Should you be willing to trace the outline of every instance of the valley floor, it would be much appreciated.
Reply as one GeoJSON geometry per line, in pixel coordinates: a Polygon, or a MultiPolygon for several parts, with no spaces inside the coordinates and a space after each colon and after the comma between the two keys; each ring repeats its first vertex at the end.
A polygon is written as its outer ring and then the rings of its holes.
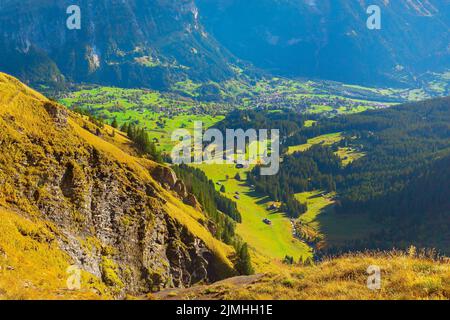
{"type": "Polygon", "coordinates": [[[266,197],[258,194],[249,187],[245,182],[245,170],[236,169],[234,165],[211,165],[205,164],[196,166],[205,172],[208,177],[216,183],[217,191],[224,185],[226,190],[225,195],[237,203],[238,208],[242,216],[242,223],[237,225],[237,232],[249,245],[253,250],[253,255],[252,260],[257,271],[261,272],[272,269],[272,260],[276,260],[281,261],[286,255],[291,256],[297,261],[312,258],[312,252],[310,247],[305,243],[295,238],[293,234],[293,227],[290,219],[283,214],[276,211],[268,210],[271,203],[266,197]],[[243,182],[238,181],[234,178],[237,173],[241,174],[243,182]],[[267,218],[272,222],[272,225],[267,225],[262,221],[267,218]],[[235,199],[236,195],[239,199],[235,199]]]}

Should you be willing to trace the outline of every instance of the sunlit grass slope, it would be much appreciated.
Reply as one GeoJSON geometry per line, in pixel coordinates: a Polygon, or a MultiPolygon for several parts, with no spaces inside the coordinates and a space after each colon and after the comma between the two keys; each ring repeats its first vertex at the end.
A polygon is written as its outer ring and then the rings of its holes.
{"type": "Polygon", "coordinates": [[[35,218],[31,219],[24,218],[17,212],[0,207],[0,299],[93,299],[110,298],[106,286],[98,279],[86,272],[82,272],[82,283],[87,285],[76,291],[67,290],[67,280],[69,276],[67,269],[73,262],[59,247],[55,232],[56,228],[49,223],[35,218]]]}
{"type": "Polygon", "coordinates": [[[334,144],[342,140],[342,133],[331,133],[333,134],[320,135],[322,136],[315,137],[308,140],[308,143],[296,146],[289,147],[288,154],[291,154],[297,152],[302,152],[306,151],[314,145],[316,145],[320,144],[325,146],[329,146],[334,144]]]}
{"type": "MultiPolygon", "coordinates": [[[[0,232],[0,253],[12,260],[4,261],[6,267],[1,269],[2,275],[2,284],[7,289],[9,283],[17,282],[20,277],[28,278],[24,276],[27,271],[20,268],[31,267],[36,262],[35,279],[44,268],[49,273],[42,281],[50,280],[42,284],[46,290],[54,289],[55,294],[64,286],[62,273],[71,262],[58,247],[58,241],[54,240],[62,237],[59,229],[52,227],[43,233],[52,240],[43,239],[41,243],[39,232],[32,231],[26,236],[14,229],[19,223],[31,230],[35,228],[43,231],[47,225],[38,207],[24,194],[31,189],[36,189],[42,176],[52,176],[59,164],[47,154],[86,155],[93,149],[106,158],[119,183],[127,183],[128,177],[145,184],[153,185],[162,204],[161,209],[193,235],[203,241],[213,254],[218,267],[224,276],[233,274],[234,249],[213,237],[208,228],[207,219],[203,213],[187,205],[172,192],[164,189],[151,175],[152,170],[161,165],[146,159],[136,157],[127,138],[119,132],[112,134],[113,128],[106,126],[96,133],[95,126],[83,117],[68,111],[6,74],[0,73],[0,144],[2,152],[0,154],[0,205],[3,209],[0,227],[5,232],[0,232]],[[51,105],[51,112],[61,113],[53,118],[46,108],[47,104],[51,105]],[[2,273],[9,269],[18,272],[2,273]],[[34,233],[39,239],[35,240],[34,233]],[[43,265],[47,260],[48,266],[43,265]],[[18,265],[23,262],[23,267],[18,265]]],[[[55,205],[66,200],[57,198],[42,187],[36,196],[55,205]]],[[[20,298],[18,289],[14,291],[0,291],[0,296],[20,298]]],[[[22,298],[34,298],[31,293],[22,298]]],[[[39,288],[39,284],[33,282],[33,286],[39,288]]],[[[66,227],[76,229],[75,225],[66,227]]],[[[42,298],[47,297],[44,291],[42,298]]],[[[132,186],[124,185],[127,189],[132,186]]]]}
{"type": "Polygon", "coordinates": [[[334,208],[335,200],[334,202],[335,193],[325,193],[319,190],[296,194],[295,198],[302,203],[306,203],[308,208],[306,212],[299,217],[297,225],[301,233],[312,234],[311,238],[315,238],[319,239],[318,248],[338,246],[343,244],[348,241],[367,238],[372,233],[379,231],[382,226],[378,223],[373,221],[365,214],[356,215],[347,215],[335,213],[334,208]]]}
{"type": "Polygon", "coordinates": [[[437,261],[415,253],[414,247],[407,253],[396,252],[386,253],[362,254],[354,254],[332,259],[310,266],[279,266],[277,273],[270,273],[259,276],[235,278],[226,280],[210,286],[200,286],[185,290],[170,290],[151,297],[158,299],[211,299],[264,300],[268,299],[285,300],[418,300],[446,300],[450,299],[450,264],[448,259],[437,261]],[[367,283],[369,275],[367,271],[370,266],[378,266],[381,270],[381,290],[372,290],[368,288],[367,283]]]}
{"type": "Polygon", "coordinates": [[[267,260],[276,260],[280,261],[287,255],[292,256],[297,261],[301,258],[306,259],[312,255],[309,247],[304,243],[293,237],[293,227],[291,221],[282,213],[275,211],[267,210],[271,203],[267,198],[256,193],[245,183],[246,174],[245,170],[236,169],[234,165],[209,164],[195,165],[206,173],[206,175],[216,183],[216,188],[220,190],[221,185],[225,186],[225,195],[237,203],[238,208],[242,216],[242,223],[237,225],[237,232],[249,245],[254,251],[254,257],[255,267],[261,271],[267,270],[267,260]],[[262,221],[266,218],[272,220],[272,225],[267,225],[262,221]],[[241,174],[242,182],[235,179],[237,173],[241,174]],[[239,199],[235,199],[236,195],[239,199]]]}

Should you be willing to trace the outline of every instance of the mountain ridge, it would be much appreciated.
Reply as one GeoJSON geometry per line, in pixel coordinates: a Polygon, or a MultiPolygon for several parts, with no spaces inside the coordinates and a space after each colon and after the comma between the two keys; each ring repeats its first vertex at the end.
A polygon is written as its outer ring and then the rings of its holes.
{"type": "Polygon", "coordinates": [[[193,0],[159,1],[140,0],[122,1],[100,1],[84,0],[79,2],[81,13],[81,30],[69,30],[66,26],[66,20],[69,16],[65,10],[73,3],[66,0],[56,2],[42,1],[26,5],[21,1],[0,1],[0,10],[7,13],[0,18],[0,25],[3,32],[0,42],[3,58],[0,67],[3,71],[13,74],[30,83],[50,83],[62,85],[65,81],[98,83],[126,87],[150,87],[156,89],[166,89],[173,83],[191,78],[196,81],[221,81],[233,75],[233,71],[228,64],[234,61],[233,57],[210,36],[205,32],[198,20],[198,11],[193,0]]]}
{"type": "Polygon", "coordinates": [[[198,0],[198,5],[202,14],[200,19],[208,31],[235,55],[252,63],[256,66],[286,76],[299,76],[362,84],[405,85],[416,82],[418,76],[427,71],[438,70],[442,72],[449,66],[450,2],[436,0],[390,1],[376,0],[369,3],[365,1],[325,0],[327,1],[295,0],[252,0],[248,1],[234,0],[198,0]],[[365,12],[370,5],[377,5],[381,10],[381,30],[370,30],[365,26],[369,15],[365,12]]]}
{"type": "Polygon", "coordinates": [[[176,83],[190,80],[198,83],[221,82],[238,78],[242,70],[252,77],[266,73],[292,77],[335,80],[341,82],[389,86],[408,86],[421,84],[423,74],[446,71],[450,66],[450,20],[450,2],[433,0],[373,1],[382,9],[382,30],[367,30],[366,2],[291,0],[278,1],[272,0],[255,1],[225,0],[216,1],[204,0],[158,0],[101,1],[85,0],[79,2],[81,13],[81,30],[68,30],[66,25],[68,1],[34,1],[30,3],[14,0],[0,1],[0,8],[5,14],[0,17],[2,59],[0,69],[16,76],[27,83],[63,86],[68,82],[81,82],[124,87],[143,87],[169,91],[176,83]]]}

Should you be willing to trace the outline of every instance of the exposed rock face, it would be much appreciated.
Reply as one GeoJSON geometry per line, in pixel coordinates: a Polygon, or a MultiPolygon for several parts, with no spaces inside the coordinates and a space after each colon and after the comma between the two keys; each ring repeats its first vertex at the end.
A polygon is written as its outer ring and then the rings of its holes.
{"type": "Polygon", "coordinates": [[[196,197],[192,194],[188,194],[187,197],[184,198],[184,203],[198,209],[202,208],[196,197]]]}
{"type": "Polygon", "coordinates": [[[152,172],[152,176],[157,180],[165,187],[169,189],[174,189],[175,186],[178,180],[174,171],[167,167],[160,166],[162,167],[158,167],[152,172]]]}
{"type": "Polygon", "coordinates": [[[202,22],[208,31],[223,45],[240,58],[251,62],[258,67],[274,72],[292,76],[302,76],[356,83],[385,84],[390,82],[396,84],[406,80],[413,84],[417,76],[428,70],[443,71],[450,66],[450,35],[449,31],[450,17],[450,6],[448,1],[436,0],[373,0],[369,1],[327,0],[251,0],[247,1],[235,0],[197,0],[202,22]],[[370,5],[378,5],[381,10],[381,30],[368,30],[367,25],[367,10],[370,5]]]}
{"type": "Polygon", "coordinates": [[[37,0],[0,0],[0,11],[4,13],[0,18],[0,47],[2,54],[0,69],[18,77],[23,81],[36,83],[51,82],[59,84],[67,80],[79,82],[89,82],[126,87],[148,87],[157,89],[166,88],[173,83],[189,77],[196,81],[222,80],[234,74],[228,64],[230,56],[211,36],[206,34],[199,21],[198,11],[194,0],[131,0],[123,1],[115,0],[107,1],[85,0],[74,2],[70,0],[51,1],[37,0]],[[69,16],[66,12],[67,8],[76,3],[81,9],[81,30],[69,30],[65,24],[69,16]]]}
{"type": "Polygon", "coordinates": [[[152,176],[161,183],[161,185],[169,190],[172,190],[177,193],[179,197],[183,200],[184,203],[201,211],[202,209],[200,204],[194,195],[188,192],[186,187],[183,181],[179,180],[176,176],[175,172],[169,168],[161,166],[156,168],[152,173],[152,176]]]}
{"type": "Polygon", "coordinates": [[[67,120],[68,114],[67,110],[61,108],[56,105],[57,104],[51,103],[46,103],[45,102],[44,107],[49,114],[54,120],[57,125],[63,125],[63,126],[67,124],[67,120]]]}
{"type": "MultiPolygon", "coordinates": [[[[216,257],[205,244],[171,214],[161,191],[150,178],[149,171],[139,162],[136,166],[98,149],[106,142],[79,127],[86,139],[75,133],[73,122],[84,121],[55,104],[28,99],[28,95],[20,93],[12,99],[6,98],[0,110],[0,205],[8,205],[28,214],[40,216],[56,225],[55,233],[61,248],[69,254],[74,263],[102,279],[119,297],[125,294],[141,294],[164,288],[189,286],[197,282],[217,280],[220,276],[215,272],[216,257]]],[[[183,196],[189,196],[184,185],[169,168],[151,164],[154,169],[156,180],[183,196]]],[[[0,105],[5,87],[5,78],[0,74],[0,105]]]]}
{"type": "Polygon", "coordinates": [[[204,244],[165,212],[161,200],[147,195],[148,189],[153,187],[140,181],[133,172],[127,170],[123,171],[94,149],[88,149],[85,155],[73,158],[69,154],[58,155],[59,161],[51,168],[48,179],[43,177],[41,190],[46,189],[46,195],[41,195],[38,190],[29,193],[34,195],[29,199],[32,204],[37,206],[42,213],[64,231],[65,236],[61,241],[62,246],[72,257],[76,263],[95,275],[105,278],[103,266],[105,259],[113,261],[117,265],[113,271],[117,276],[116,282],[112,282],[111,286],[117,286],[124,293],[138,294],[169,287],[185,287],[200,281],[214,280],[214,275],[208,272],[211,255],[204,244]],[[80,242],[79,237],[86,239],[80,242]]]}
{"type": "Polygon", "coordinates": [[[173,189],[174,189],[175,193],[176,191],[178,195],[184,199],[188,197],[188,193],[186,187],[182,181],[180,180],[178,180],[175,184],[173,189]]]}

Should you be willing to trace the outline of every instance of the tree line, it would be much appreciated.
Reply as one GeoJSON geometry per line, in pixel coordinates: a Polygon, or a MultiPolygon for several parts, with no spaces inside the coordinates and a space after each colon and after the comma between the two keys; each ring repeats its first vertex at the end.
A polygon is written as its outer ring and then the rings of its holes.
{"type": "Polygon", "coordinates": [[[323,190],[327,192],[332,192],[336,191],[336,183],[333,175],[340,172],[341,168],[341,161],[339,157],[335,155],[331,148],[317,145],[304,152],[295,153],[291,155],[285,155],[278,174],[271,176],[264,176],[260,175],[261,166],[257,166],[252,170],[248,176],[248,183],[255,186],[256,190],[267,195],[274,201],[278,201],[283,202],[281,210],[291,217],[297,218],[308,210],[307,205],[299,202],[295,199],[294,194],[316,190],[323,190]]]}
{"type": "Polygon", "coordinates": [[[241,274],[252,274],[253,270],[247,244],[242,242],[235,232],[236,223],[242,222],[241,215],[235,202],[220,194],[215,188],[214,182],[206,177],[204,172],[199,169],[190,167],[184,164],[173,166],[173,169],[177,175],[184,183],[190,193],[194,194],[202,206],[209,219],[214,223],[215,227],[213,232],[215,237],[228,244],[233,245],[236,251],[237,259],[235,265],[236,270],[241,274]]]}
{"type": "MultiPolygon", "coordinates": [[[[137,150],[143,155],[147,155],[151,157],[154,161],[158,162],[162,162],[162,157],[161,153],[157,149],[155,143],[151,140],[148,134],[145,129],[136,125],[132,123],[128,124],[129,123],[125,123],[120,127],[120,131],[126,133],[128,137],[134,144],[137,150]]],[[[117,121],[118,120],[114,119],[111,125],[114,129],[118,127],[117,121]]]]}

